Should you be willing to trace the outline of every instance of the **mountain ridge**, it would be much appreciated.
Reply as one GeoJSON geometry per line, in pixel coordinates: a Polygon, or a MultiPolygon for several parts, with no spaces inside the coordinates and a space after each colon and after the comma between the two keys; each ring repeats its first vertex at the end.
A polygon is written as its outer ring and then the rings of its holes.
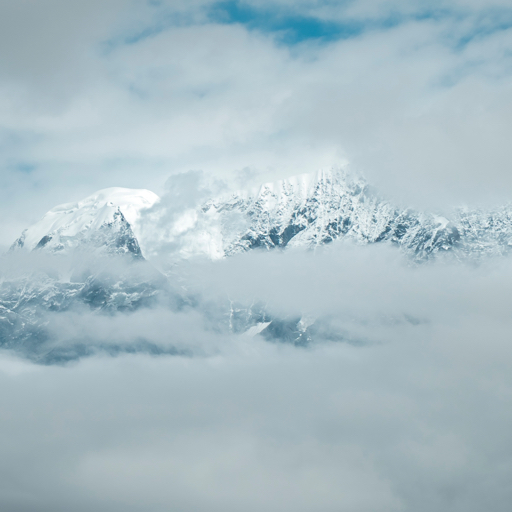
{"type": "MultiPolygon", "coordinates": [[[[337,240],[348,240],[358,245],[387,244],[397,247],[414,263],[430,262],[442,255],[460,261],[474,261],[486,256],[507,255],[512,248],[512,209],[506,206],[492,210],[455,209],[451,218],[397,206],[379,196],[364,179],[333,169],[264,184],[257,188],[232,192],[190,205],[169,215],[165,208],[173,207],[173,197],[159,198],[150,191],[112,188],[100,191],[79,202],[57,206],[22,234],[11,247],[10,255],[15,258],[20,251],[35,259],[53,258],[52,265],[10,275],[5,269],[0,277],[0,345],[18,350],[47,362],[72,359],[95,350],[78,331],[60,352],[51,346],[52,321],[62,312],[87,311],[100,315],[127,314],[157,305],[175,311],[185,307],[195,309],[212,329],[228,333],[258,335],[270,341],[279,340],[301,345],[309,343],[317,337],[334,340],[350,339],[350,334],[340,332],[325,319],[310,319],[305,311],[287,318],[274,317],[263,304],[235,304],[223,297],[212,303],[180,287],[179,261],[196,258],[222,259],[253,250],[286,250],[290,248],[314,249],[337,240]],[[172,272],[164,265],[153,266],[155,254],[171,264],[172,272]]],[[[143,338],[129,349],[139,346],[158,350],[143,338]]],[[[104,342],[103,348],[120,351],[104,342]]]]}
{"type": "Polygon", "coordinates": [[[506,254],[512,246],[512,208],[506,206],[492,210],[456,208],[449,217],[398,206],[380,196],[365,180],[338,169],[323,169],[314,173],[304,174],[217,196],[187,207],[167,219],[165,202],[151,191],[114,188],[101,190],[79,202],[60,205],[51,210],[38,222],[23,232],[10,249],[58,251],[77,248],[95,250],[104,249],[110,253],[129,253],[140,258],[146,251],[150,260],[152,255],[164,256],[171,262],[198,256],[218,259],[254,249],[283,249],[289,247],[313,248],[344,237],[360,245],[371,243],[392,243],[414,260],[424,261],[438,254],[452,253],[458,260],[490,254],[506,254]]]}

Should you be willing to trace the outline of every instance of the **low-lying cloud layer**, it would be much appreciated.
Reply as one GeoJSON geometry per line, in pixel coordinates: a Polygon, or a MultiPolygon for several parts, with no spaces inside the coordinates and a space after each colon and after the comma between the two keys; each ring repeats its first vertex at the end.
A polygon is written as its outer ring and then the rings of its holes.
{"type": "Polygon", "coordinates": [[[262,511],[454,511],[509,510],[510,492],[512,357],[510,313],[512,270],[509,260],[491,260],[477,268],[440,262],[412,267],[399,260],[397,252],[384,247],[356,247],[336,243],[317,252],[251,253],[214,263],[189,262],[181,271],[179,283],[197,302],[178,311],[158,305],[129,314],[106,315],[92,312],[56,313],[51,324],[57,343],[64,343],[82,331],[91,340],[108,337],[116,344],[130,343],[141,336],[155,345],[180,348],[169,355],[99,355],[61,366],[33,365],[4,350],[0,359],[1,410],[0,439],[1,508],[16,511],[144,511],[175,510],[262,511]],[[315,341],[305,347],[222,331],[212,320],[230,300],[246,304],[258,298],[272,314],[331,317],[345,334],[345,341],[315,341]]]}

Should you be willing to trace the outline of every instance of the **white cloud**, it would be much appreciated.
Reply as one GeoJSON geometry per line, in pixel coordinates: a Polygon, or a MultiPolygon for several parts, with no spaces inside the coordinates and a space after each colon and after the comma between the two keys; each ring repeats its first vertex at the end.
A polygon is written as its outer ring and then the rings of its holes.
{"type": "Polygon", "coordinates": [[[253,340],[244,352],[227,352],[212,358],[148,357],[139,355],[112,359],[89,359],[66,368],[48,367],[34,371],[0,373],[1,386],[12,391],[0,397],[2,410],[0,471],[9,487],[0,493],[2,507],[12,510],[112,510],[243,510],[297,511],[322,510],[390,511],[507,510],[510,502],[508,458],[510,454],[510,348],[507,332],[468,330],[465,335],[439,324],[430,340],[409,339],[366,348],[337,345],[304,350],[266,345],[253,340]]]}
{"type": "MultiPolygon", "coordinates": [[[[164,348],[175,347],[187,356],[149,356],[91,357],[63,366],[38,366],[23,362],[4,351],[0,354],[0,386],[7,391],[0,396],[0,474],[7,485],[0,489],[0,508],[10,510],[144,511],[148,510],[297,511],[350,509],[356,511],[507,511],[510,503],[510,443],[512,372],[510,346],[512,270],[509,260],[493,260],[479,267],[438,263],[411,267],[397,260],[397,253],[386,247],[352,247],[346,244],[334,244],[318,252],[251,253],[214,263],[191,262],[178,272],[180,286],[186,286],[198,306],[173,312],[161,306],[132,313],[111,315],[81,311],[48,316],[56,346],[65,346],[75,337],[122,346],[140,338],[164,348]],[[206,318],[219,313],[228,299],[249,303],[255,298],[266,302],[269,312],[292,316],[302,313],[331,316],[344,331],[352,334],[352,342],[317,342],[306,348],[225,333],[206,318]]],[[[12,260],[12,272],[31,261],[33,254],[24,260],[12,260]]]]}

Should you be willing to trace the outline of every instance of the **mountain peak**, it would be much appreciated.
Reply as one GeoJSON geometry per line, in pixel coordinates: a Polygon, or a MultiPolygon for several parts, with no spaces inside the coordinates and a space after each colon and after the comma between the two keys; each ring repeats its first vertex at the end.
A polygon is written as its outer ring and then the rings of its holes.
{"type": "Polygon", "coordinates": [[[78,202],[61,204],[53,208],[39,221],[24,231],[11,247],[11,250],[48,250],[52,252],[60,252],[64,250],[83,246],[89,244],[97,248],[103,245],[108,246],[115,252],[130,252],[140,257],[140,250],[137,239],[138,226],[141,212],[149,208],[159,201],[159,197],[149,190],[120,188],[115,187],[100,190],[78,202]]]}

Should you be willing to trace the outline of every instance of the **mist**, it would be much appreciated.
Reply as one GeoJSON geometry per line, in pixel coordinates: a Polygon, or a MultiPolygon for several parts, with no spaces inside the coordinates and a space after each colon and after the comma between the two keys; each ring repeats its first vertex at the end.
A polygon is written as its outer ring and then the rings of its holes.
{"type": "Polygon", "coordinates": [[[89,310],[49,314],[53,346],[81,338],[93,346],[130,344],[142,338],[161,350],[99,351],[57,366],[32,363],[3,349],[0,364],[2,420],[0,424],[2,488],[0,502],[5,510],[186,510],[352,510],[356,511],[509,510],[510,453],[512,349],[509,342],[512,267],[509,260],[496,258],[478,266],[439,261],[424,265],[412,265],[393,248],[336,243],[317,251],[253,252],[217,262],[193,261],[180,271],[180,283],[196,301],[178,310],[157,303],[130,313],[107,314],[89,310]],[[273,316],[329,317],[342,334],[336,341],[319,337],[304,346],[256,335],[231,333],[212,319],[226,314],[229,303],[249,304],[258,298],[273,316]]]}

